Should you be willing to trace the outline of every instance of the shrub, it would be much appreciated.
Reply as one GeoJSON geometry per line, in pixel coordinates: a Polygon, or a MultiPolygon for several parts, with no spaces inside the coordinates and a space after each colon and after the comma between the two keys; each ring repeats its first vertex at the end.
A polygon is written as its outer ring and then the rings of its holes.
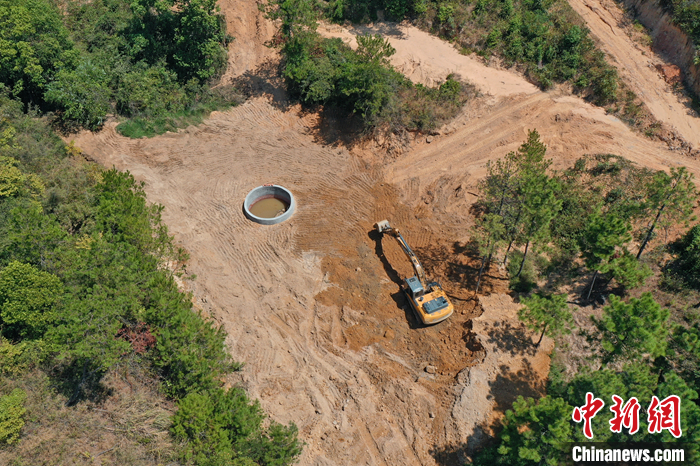
{"type": "Polygon", "coordinates": [[[265,417],[257,401],[251,403],[244,391],[238,387],[225,390],[219,388],[204,392],[192,392],[179,402],[177,412],[173,417],[173,435],[185,443],[183,451],[183,459],[199,465],[212,465],[227,464],[234,458],[242,464],[247,464],[242,458],[249,458],[251,463],[269,466],[284,466],[293,463],[301,451],[301,444],[297,439],[297,429],[293,424],[287,427],[274,422],[266,429],[261,426],[265,417]]]}
{"type": "Polygon", "coordinates": [[[3,332],[12,336],[31,337],[36,337],[41,335],[51,323],[57,319],[57,312],[55,307],[61,298],[62,290],[62,284],[59,278],[49,273],[37,269],[31,265],[13,261],[0,271],[0,318],[8,329],[3,332]]]}
{"type": "Polygon", "coordinates": [[[20,432],[24,425],[24,417],[27,409],[24,406],[27,396],[23,390],[19,389],[15,389],[8,395],[0,396],[0,443],[13,444],[19,439],[20,432]]]}
{"type": "Polygon", "coordinates": [[[83,60],[74,70],[63,69],[58,72],[54,81],[50,83],[44,95],[45,100],[60,109],[60,116],[64,123],[76,124],[91,129],[97,129],[102,125],[107,114],[110,110],[111,91],[108,85],[109,76],[100,65],[89,60],[83,60]]]}

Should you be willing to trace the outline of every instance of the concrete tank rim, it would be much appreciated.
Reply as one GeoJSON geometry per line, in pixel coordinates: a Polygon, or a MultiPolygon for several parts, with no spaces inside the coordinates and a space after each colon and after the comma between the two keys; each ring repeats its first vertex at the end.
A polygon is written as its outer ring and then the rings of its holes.
{"type": "Polygon", "coordinates": [[[289,219],[294,213],[296,205],[295,198],[290,190],[280,185],[272,184],[267,184],[258,186],[250,190],[246,196],[244,201],[243,208],[245,216],[250,220],[256,223],[267,225],[279,224],[289,219]],[[289,199],[287,211],[281,216],[273,218],[265,218],[256,216],[249,211],[249,207],[253,204],[261,197],[268,194],[281,195],[289,199]]]}

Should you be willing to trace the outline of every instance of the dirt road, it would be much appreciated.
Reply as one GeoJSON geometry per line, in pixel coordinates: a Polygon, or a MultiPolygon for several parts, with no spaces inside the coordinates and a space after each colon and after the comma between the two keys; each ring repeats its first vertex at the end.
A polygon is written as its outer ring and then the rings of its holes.
{"type": "Polygon", "coordinates": [[[356,26],[349,28],[322,23],[318,31],[326,37],[339,37],[353,48],[357,46],[355,36],[359,34],[380,34],[388,39],[397,52],[390,59],[393,66],[416,83],[432,86],[438,85],[445,81],[447,75],[453,73],[466,79],[477,86],[482,93],[495,96],[507,96],[517,94],[534,94],[539,92],[538,88],[514,73],[486,66],[480,60],[457,53],[456,49],[450,44],[417,28],[403,24],[389,23],[379,23],[374,26],[356,26]]]}
{"type": "MultiPolygon", "coordinates": [[[[557,92],[541,93],[515,73],[480,68],[448,46],[409,28],[398,37],[389,36],[412,79],[438,81],[454,70],[480,85],[485,95],[472,103],[429,144],[421,140],[399,158],[390,159],[365,147],[351,152],[320,137],[318,117],[286,104],[277,81],[264,78],[275,99],[260,95],[227,112],[215,112],[203,125],[149,139],[131,140],[116,135],[113,123],[97,134],[84,132],[75,136],[76,144],[101,164],[128,170],[145,182],[149,200],[165,205],[163,217],[176,239],[192,254],[188,272],[198,276],[185,284],[193,291],[195,304],[223,325],[229,335],[228,343],[234,358],[247,364],[229,383],[242,383],[272,417],[281,422],[295,421],[306,444],[301,465],[410,465],[457,464],[463,447],[478,445],[494,420],[519,395],[537,395],[548,366],[547,351],[532,352],[501,277],[489,277],[481,302],[467,301],[473,264],[463,253],[471,221],[468,212],[486,161],[502,156],[522,143],[529,128],[538,128],[558,168],[567,166],[584,153],[615,153],[656,169],[683,162],[699,175],[698,163],[630,131],[623,123],[579,99],[557,92]],[[397,286],[412,270],[397,245],[372,233],[372,223],[386,218],[401,229],[432,277],[440,278],[458,308],[450,321],[426,329],[417,324],[397,286]],[[288,187],[297,199],[297,211],[289,221],[275,226],[260,226],[244,219],[242,202],[249,189],[270,181],[288,187]]],[[[231,66],[240,74],[252,74],[275,54],[259,48],[270,30],[251,1],[221,1],[231,32],[247,51],[232,56],[231,66]]]]}
{"type": "Polygon", "coordinates": [[[690,108],[675,95],[653,65],[665,63],[647,47],[643,47],[634,41],[620,25],[624,14],[613,0],[569,0],[570,5],[583,18],[593,34],[598,40],[599,45],[607,54],[612,64],[616,66],[620,75],[635,93],[645,102],[656,119],[671,126],[689,143],[696,149],[700,148],[700,120],[690,108]]]}

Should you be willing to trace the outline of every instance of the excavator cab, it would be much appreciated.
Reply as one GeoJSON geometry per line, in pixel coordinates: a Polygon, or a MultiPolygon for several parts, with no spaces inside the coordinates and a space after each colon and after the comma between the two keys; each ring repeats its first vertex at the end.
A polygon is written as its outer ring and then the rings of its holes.
{"type": "Polygon", "coordinates": [[[454,308],[448,299],[439,282],[427,283],[421,264],[399,231],[391,227],[388,221],[384,220],[374,225],[378,232],[389,234],[395,238],[413,265],[416,275],[405,279],[403,285],[403,289],[416,316],[426,325],[436,324],[448,318],[453,312],[454,308]]]}

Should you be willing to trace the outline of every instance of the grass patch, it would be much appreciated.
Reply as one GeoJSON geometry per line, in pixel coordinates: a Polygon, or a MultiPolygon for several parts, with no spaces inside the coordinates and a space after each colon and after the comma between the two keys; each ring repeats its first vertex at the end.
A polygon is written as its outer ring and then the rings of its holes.
{"type": "Polygon", "coordinates": [[[199,125],[212,111],[223,111],[239,104],[245,99],[231,87],[205,91],[205,96],[197,100],[188,108],[180,111],[157,113],[153,115],[146,113],[137,115],[117,125],[116,129],[119,134],[131,138],[153,137],[170,131],[175,132],[180,128],[185,128],[191,125],[199,125]]]}

